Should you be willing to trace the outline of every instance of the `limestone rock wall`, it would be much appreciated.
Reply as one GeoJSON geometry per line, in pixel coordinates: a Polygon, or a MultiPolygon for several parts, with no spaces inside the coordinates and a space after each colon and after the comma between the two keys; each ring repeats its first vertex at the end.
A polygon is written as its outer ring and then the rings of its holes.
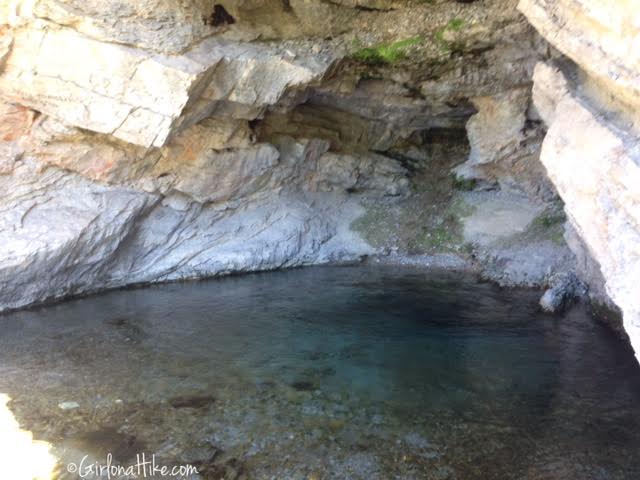
{"type": "MultiPolygon", "coordinates": [[[[429,2],[387,0],[323,1],[236,0],[227,2],[160,0],[11,0],[0,4],[0,311],[52,299],[123,285],[354,259],[382,251],[350,228],[368,205],[396,204],[413,195],[415,162],[450,181],[448,167],[440,173],[431,143],[442,131],[463,132],[456,142],[465,145],[464,126],[484,97],[511,98],[509,92],[520,92],[516,115],[527,105],[534,64],[545,56],[546,46],[515,8],[516,0],[492,0],[481,4],[441,0],[429,2]]],[[[506,149],[518,149],[519,139],[505,139],[506,149]]]]}
{"type": "Polygon", "coordinates": [[[549,129],[542,147],[541,160],[564,201],[572,227],[579,235],[605,280],[606,292],[622,311],[626,330],[640,359],[640,183],[640,130],[637,125],[640,108],[640,52],[637,47],[640,39],[640,13],[634,1],[601,2],[594,0],[549,1],[543,0],[521,0],[520,9],[537,29],[565,56],[538,65],[535,70],[533,91],[534,103],[549,129]]]}
{"type": "Polygon", "coordinates": [[[171,56],[145,51],[134,47],[102,42],[85,36],[73,30],[35,20],[27,26],[12,30],[4,40],[11,45],[10,53],[6,54],[0,80],[0,88],[7,100],[27,106],[72,125],[96,132],[104,133],[137,145],[162,147],[178,131],[212,114],[215,110],[226,108],[233,111],[231,116],[250,120],[258,116],[267,105],[275,104],[288,88],[308,84],[317,79],[328,67],[328,63],[311,59],[288,61],[259,46],[222,42],[214,38],[205,40],[183,55],[171,56]],[[66,56],[60,52],[74,52],[66,56]]]}
{"type": "Polygon", "coordinates": [[[640,26],[640,14],[637,3],[632,0],[617,0],[613,2],[594,0],[520,0],[519,8],[535,28],[555,47],[579,65],[592,84],[589,93],[601,101],[607,102],[607,97],[613,97],[620,108],[635,116],[640,99],[640,51],[638,47],[638,38],[640,26]]]}

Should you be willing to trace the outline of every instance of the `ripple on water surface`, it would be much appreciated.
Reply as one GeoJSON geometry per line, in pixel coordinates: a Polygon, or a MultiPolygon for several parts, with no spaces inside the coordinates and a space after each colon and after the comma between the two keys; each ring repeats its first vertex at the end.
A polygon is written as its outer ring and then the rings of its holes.
{"type": "Polygon", "coordinates": [[[3,316],[0,340],[0,392],[12,398],[8,405],[15,419],[38,440],[49,442],[59,465],[54,478],[79,478],[64,467],[83,458],[104,463],[107,452],[123,465],[134,463],[138,453],[156,454],[159,463],[170,465],[195,464],[202,479],[599,479],[640,479],[640,371],[628,346],[577,306],[562,317],[541,315],[537,308],[538,292],[500,289],[465,275],[406,268],[360,266],[312,268],[115,292],[3,316]]]}

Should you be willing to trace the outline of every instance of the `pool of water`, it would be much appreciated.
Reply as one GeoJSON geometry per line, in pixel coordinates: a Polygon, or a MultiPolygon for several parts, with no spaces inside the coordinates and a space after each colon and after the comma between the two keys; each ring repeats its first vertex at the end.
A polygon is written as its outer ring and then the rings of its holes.
{"type": "Polygon", "coordinates": [[[185,479],[563,479],[640,479],[640,370],[628,345],[577,306],[563,316],[542,315],[537,309],[538,291],[504,290],[468,275],[396,267],[362,266],[311,268],[114,292],[0,317],[0,393],[9,396],[8,410],[22,428],[49,444],[57,462],[52,478],[78,479],[78,472],[68,472],[70,464],[105,462],[109,453],[120,466],[135,464],[140,453],[155,455],[161,465],[194,465],[200,472],[185,479]]]}

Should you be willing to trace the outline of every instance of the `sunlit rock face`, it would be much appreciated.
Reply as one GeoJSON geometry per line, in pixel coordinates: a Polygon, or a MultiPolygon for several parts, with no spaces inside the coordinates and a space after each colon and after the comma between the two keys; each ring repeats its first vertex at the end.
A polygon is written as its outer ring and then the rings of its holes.
{"type": "Polygon", "coordinates": [[[556,194],[555,188],[549,181],[539,160],[540,147],[544,133],[536,112],[531,107],[531,89],[529,85],[511,89],[496,95],[473,97],[472,102],[477,111],[465,125],[470,145],[470,153],[467,161],[456,169],[457,174],[464,178],[474,179],[484,182],[498,183],[503,190],[524,192],[528,195],[547,200],[553,199],[556,194]]]}
{"type": "Polygon", "coordinates": [[[166,144],[171,136],[181,129],[210,115],[217,109],[227,109],[232,117],[252,119],[258,116],[267,105],[275,104],[288,88],[307,84],[316,79],[326,70],[328,64],[310,59],[290,62],[259,46],[230,43],[212,39],[205,40],[181,56],[168,56],[121,45],[97,41],[67,28],[60,28],[34,21],[30,26],[15,30],[11,39],[11,53],[6,56],[0,80],[0,89],[8,100],[31,107],[71,125],[110,135],[136,145],[161,147],[166,144]],[[60,52],[74,52],[71,56],[60,52]]]}
{"type": "Polygon", "coordinates": [[[635,2],[562,1],[522,0],[519,7],[539,32],[568,57],[539,64],[534,73],[533,99],[538,111],[549,129],[542,147],[541,160],[564,201],[571,225],[582,241],[570,243],[581,258],[584,250],[595,260],[583,268],[591,278],[603,275],[607,294],[622,310],[625,328],[637,353],[640,352],[640,296],[638,292],[640,273],[640,137],[638,114],[640,104],[640,63],[637,45],[640,33],[640,15],[635,2]]]}
{"type": "Polygon", "coordinates": [[[598,0],[520,0],[519,8],[535,28],[555,47],[578,64],[597,86],[592,89],[591,93],[604,99],[611,96],[637,114],[637,107],[640,103],[640,52],[638,48],[640,23],[640,12],[636,1],[630,0],[621,0],[614,2],[598,0]]]}

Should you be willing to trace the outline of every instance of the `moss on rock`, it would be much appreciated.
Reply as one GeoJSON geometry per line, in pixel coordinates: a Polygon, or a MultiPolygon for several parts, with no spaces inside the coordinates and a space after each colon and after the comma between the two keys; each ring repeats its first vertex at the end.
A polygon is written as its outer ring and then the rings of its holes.
{"type": "Polygon", "coordinates": [[[371,47],[362,48],[353,53],[352,57],[356,60],[369,65],[375,65],[394,64],[403,59],[407,58],[407,50],[411,47],[420,44],[424,39],[420,36],[410,38],[390,43],[384,43],[371,47]]]}

